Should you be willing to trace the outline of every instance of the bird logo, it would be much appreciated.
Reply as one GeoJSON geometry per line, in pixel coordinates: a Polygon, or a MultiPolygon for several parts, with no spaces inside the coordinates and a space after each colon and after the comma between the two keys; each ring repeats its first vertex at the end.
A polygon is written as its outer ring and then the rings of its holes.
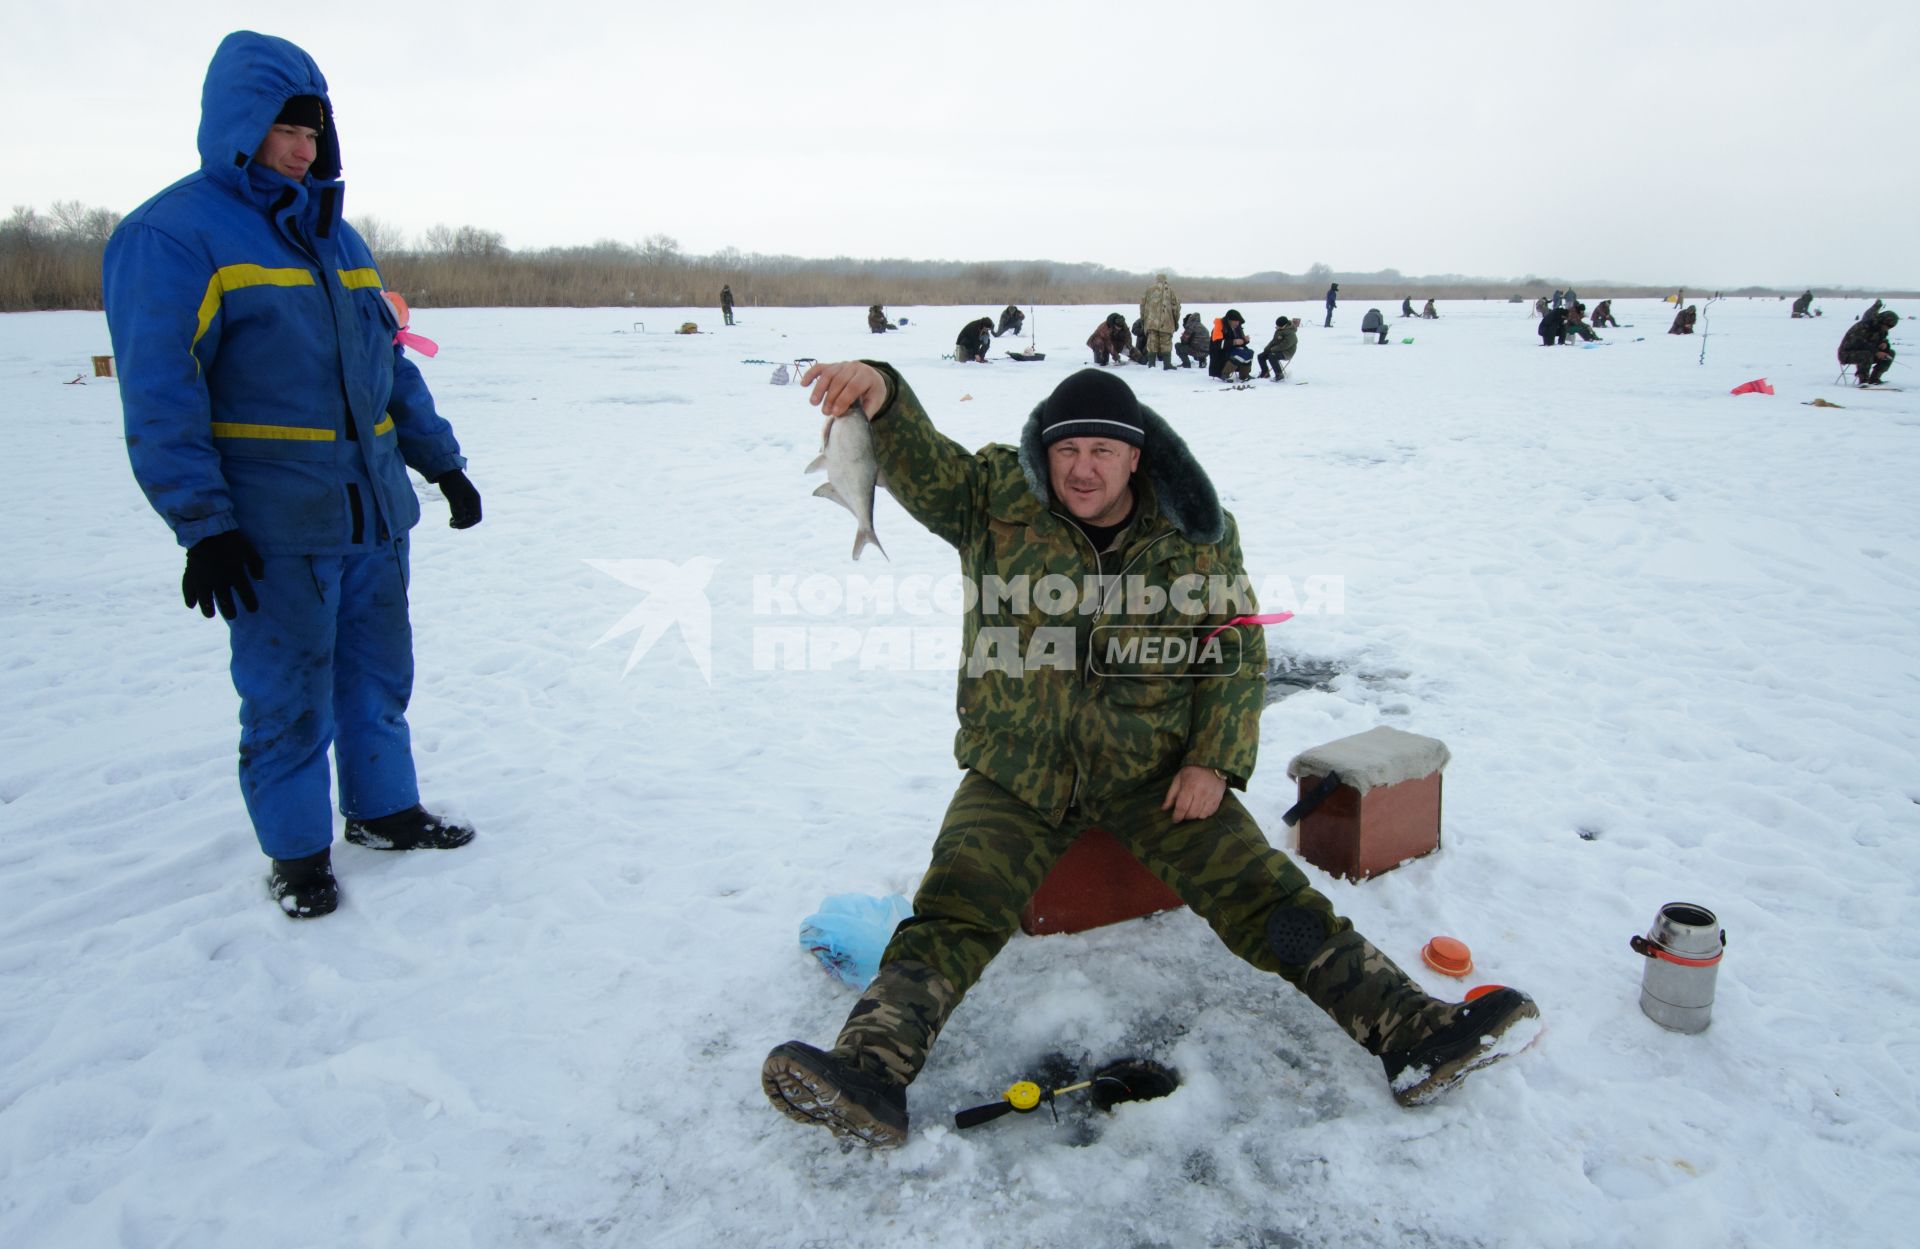
{"type": "Polygon", "coordinates": [[[622,674],[623,678],[635,668],[653,645],[675,625],[707,684],[712,682],[712,609],[706,590],[720,561],[708,556],[697,556],[680,564],[658,559],[584,560],[588,565],[647,595],[644,599],[592,643],[592,648],[637,631],[622,674]]]}

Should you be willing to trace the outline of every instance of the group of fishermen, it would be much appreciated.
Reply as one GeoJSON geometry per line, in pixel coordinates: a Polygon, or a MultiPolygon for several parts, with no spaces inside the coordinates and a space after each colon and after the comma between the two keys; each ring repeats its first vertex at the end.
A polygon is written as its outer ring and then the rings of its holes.
{"type": "MultiPolygon", "coordinates": [[[[1199,312],[1184,312],[1165,275],[1158,275],[1141,300],[1139,315],[1130,325],[1120,311],[1108,314],[1086,340],[1097,367],[1159,364],[1164,370],[1193,367],[1204,360],[1210,376],[1228,381],[1249,381],[1257,363],[1260,378],[1280,381],[1297,350],[1301,318],[1277,317],[1272,337],[1261,351],[1253,351],[1242,314],[1231,308],[1209,326],[1199,312]]],[[[1609,299],[1599,301],[1590,314],[1575,290],[1569,287],[1534,301],[1542,346],[1564,345],[1576,336],[1587,342],[1599,342],[1598,328],[1619,327],[1609,299]]],[[[1895,355],[1887,339],[1899,317],[1876,302],[1848,331],[1839,348],[1840,363],[1854,367],[1861,385],[1879,384],[1895,355]]],[[[1010,303],[996,320],[985,316],[966,323],[956,340],[955,360],[983,363],[993,338],[1024,332],[1026,315],[1010,303]]],[[[1673,335],[1692,335],[1698,322],[1698,305],[1679,306],[1668,332],[1673,335]]],[[[875,334],[896,328],[878,304],[870,306],[868,324],[875,334]]],[[[1401,317],[1438,318],[1432,298],[1416,313],[1409,298],[1402,298],[1401,317]]],[[[1374,308],[1362,328],[1386,342],[1386,319],[1374,308]]],[[[1792,317],[1811,317],[1811,290],[1794,300],[1792,317]]]]}
{"type": "Polygon", "coordinates": [[[1130,326],[1121,312],[1109,313],[1086,340],[1096,366],[1105,367],[1131,363],[1173,371],[1176,355],[1181,368],[1191,368],[1204,361],[1210,377],[1237,382],[1250,381],[1257,363],[1260,378],[1280,381],[1297,351],[1300,318],[1277,317],[1273,335],[1263,349],[1255,352],[1241,312],[1230,308],[1209,325],[1199,312],[1185,311],[1165,275],[1158,275],[1142,297],[1138,316],[1130,326]]]}
{"type": "Polygon", "coordinates": [[[1599,301],[1590,320],[1587,314],[1587,308],[1571,287],[1563,291],[1557,289],[1551,297],[1541,296],[1535,301],[1535,310],[1541,318],[1536,329],[1543,346],[1565,345],[1574,334],[1589,342],[1600,341],[1595,328],[1617,327],[1619,323],[1613,316],[1610,299],[1599,301]]]}

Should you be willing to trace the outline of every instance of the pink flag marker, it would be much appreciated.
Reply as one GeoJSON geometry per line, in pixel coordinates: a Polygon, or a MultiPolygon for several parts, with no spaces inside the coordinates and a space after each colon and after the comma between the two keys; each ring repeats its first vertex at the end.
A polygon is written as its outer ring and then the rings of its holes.
{"type": "Polygon", "coordinates": [[[410,321],[410,309],[401,295],[393,291],[381,291],[398,321],[399,327],[393,340],[396,345],[411,348],[430,358],[436,356],[439,349],[437,343],[430,339],[411,333],[408,328],[410,321]]]}
{"type": "Polygon", "coordinates": [[[436,356],[439,349],[435,341],[413,333],[403,328],[395,333],[394,343],[411,348],[430,358],[436,356]]]}
{"type": "Polygon", "coordinates": [[[1292,612],[1283,611],[1278,613],[1236,616],[1212,631],[1202,639],[1202,645],[1212,640],[1227,629],[1239,625],[1262,625],[1282,623],[1294,617],[1292,612]]]}

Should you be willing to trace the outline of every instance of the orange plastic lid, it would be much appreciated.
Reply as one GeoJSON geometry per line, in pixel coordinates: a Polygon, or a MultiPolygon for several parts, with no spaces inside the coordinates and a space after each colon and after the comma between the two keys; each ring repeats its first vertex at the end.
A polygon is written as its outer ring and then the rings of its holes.
{"type": "Polygon", "coordinates": [[[1465,1000],[1470,1002],[1504,987],[1496,984],[1480,984],[1466,991],[1465,1000]]]}
{"type": "Polygon", "coordinates": [[[1447,936],[1436,936],[1429,941],[1422,951],[1422,958],[1429,967],[1448,976],[1464,977],[1474,969],[1469,947],[1463,942],[1447,936]]]}
{"type": "Polygon", "coordinates": [[[397,292],[389,291],[382,291],[383,295],[391,307],[402,329],[407,328],[410,322],[410,311],[405,301],[397,292]]]}

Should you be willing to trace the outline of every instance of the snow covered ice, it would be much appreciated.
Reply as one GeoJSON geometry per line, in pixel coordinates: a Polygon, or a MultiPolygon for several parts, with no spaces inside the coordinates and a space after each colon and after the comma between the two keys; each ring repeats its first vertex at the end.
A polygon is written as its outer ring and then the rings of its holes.
{"type": "Polygon", "coordinates": [[[414,546],[415,742],[425,801],[480,828],[458,853],[386,856],[336,842],[341,911],[296,925],[273,908],[235,781],[236,712],[223,628],[179,606],[180,554],[127,470],[115,382],[63,385],[110,347],[97,313],[0,317],[0,396],[9,415],[0,743],[0,1242],[10,1246],[1356,1246],[1878,1246],[1905,1242],[1920,1219],[1920,1014],[1915,993],[1920,881],[1920,401],[1835,386],[1834,345],[1863,300],[1825,299],[1822,320],[1790,321],[1784,300],[1706,306],[1707,339],[1668,337],[1669,306],[1621,301],[1604,348],[1540,348],[1530,306],[1442,301],[1439,322],[1393,321],[1390,347],[1362,342],[1355,301],[1322,330],[1319,304],[1242,306],[1257,343],[1281,312],[1307,318],[1291,382],[1227,392],[1195,370],[1120,374],[1185,436],[1239,520],[1250,574],[1301,588],[1300,614],[1267,636],[1301,679],[1267,710],[1248,806],[1282,847],[1292,753],[1383,723],[1448,743],[1443,851],[1359,886],[1310,874],[1370,938],[1437,994],[1463,992],[1418,958],[1437,932],[1469,942],[1482,980],[1524,987],[1542,1007],[1540,1043],[1419,1111],[1396,1107],[1379,1067],[1288,985],[1241,965],[1185,911],[1074,936],[1014,940],[958,1010],[910,1098],[915,1137],[896,1153],[849,1152],[767,1107],[757,1069],[774,1043],[830,1041],[853,998],[797,945],[798,924],[831,894],[912,892],[952,786],[952,673],[926,660],[958,619],[936,596],[882,611],[865,591],[789,613],[779,577],[936,582],[956,571],[953,552],[880,496],[889,560],[849,561],[846,512],[809,496],[821,422],[770,364],[880,353],[903,371],[944,431],[968,446],[1011,440],[1107,308],[1038,308],[1039,363],[952,364],[953,330],[992,309],[908,308],[909,328],[876,339],[859,309],[741,309],[730,332],[712,309],[415,310],[413,327],[443,346],[422,368],[465,445],[487,520],[455,534],[432,488],[414,546]],[[1710,1030],[1670,1035],[1640,1014],[1633,936],[1676,899],[1711,907],[1729,933],[1710,1030]],[[1178,1068],[1178,1092],[1102,1115],[1075,1104],[958,1133],[950,1119],[1060,1055],[1086,1068],[1134,1054],[1178,1068]],[[884,628],[913,634],[905,651],[867,644],[884,628]],[[766,632],[802,629],[809,658],[766,632]],[[1764,375],[1776,396],[1727,394],[1764,375]],[[718,333],[662,333],[689,318],[718,333]]]}

